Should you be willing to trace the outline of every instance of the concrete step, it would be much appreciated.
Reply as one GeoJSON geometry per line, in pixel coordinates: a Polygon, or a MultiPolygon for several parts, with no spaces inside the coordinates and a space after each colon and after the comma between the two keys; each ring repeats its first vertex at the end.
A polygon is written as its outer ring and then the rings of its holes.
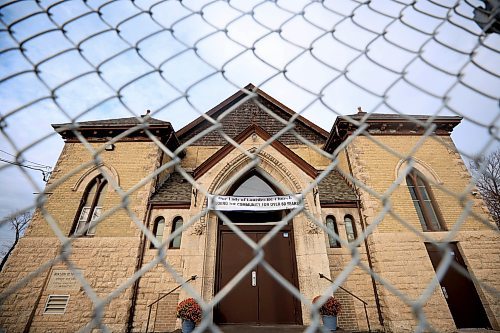
{"type": "MultiPolygon", "coordinates": [[[[227,333],[280,333],[284,332],[291,333],[301,333],[305,331],[308,327],[307,326],[293,325],[275,325],[271,326],[249,325],[218,325],[222,332],[227,333]]],[[[458,329],[455,333],[500,333],[500,331],[488,329],[458,329]]],[[[338,333],[368,333],[368,331],[352,330],[345,330],[340,327],[339,326],[335,332],[338,333]]],[[[174,331],[168,332],[153,332],[156,333],[182,333],[180,329],[174,331]]],[[[326,331],[317,330],[317,333],[323,333],[326,331]]],[[[211,331],[207,329],[206,333],[211,333],[211,331]]],[[[371,331],[374,333],[379,331],[371,331]]]]}
{"type": "Polygon", "coordinates": [[[500,333],[500,331],[493,330],[485,328],[461,328],[456,332],[459,333],[500,333]]]}
{"type": "MultiPolygon", "coordinates": [[[[293,325],[286,325],[264,326],[240,325],[222,325],[219,326],[224,333],[279,333],[283,332],[298,333],[304,332],[309,326],[293,325]]],[[[345,330],[341,329],[339,326],[335,332],[342,333],[349,333],[353,331],[345,330]]],[[[321,333],[326,330],[319,330],[316,332],[321,333]]]]}
{"type": "MultiPolygon", "coordinates": [[[[280,333],[284,332],[291,333],[299,333],[304,332],[308,328],[307,326],[293,325],[275,325],[271,326],[251,325],[218,325],[222,332],[227,333],[280,333]]],[[[335,332],[340,333],[363,333],[366,331],[358,331],[344,330],[341,328],[339,326],[335,332]]],[[[169,333],[181,333],[181,329],[179,329],[169,333]]],[[[325,330],[317,330],[317,333],[321,333],[326,332],[325,330]]],[[[205,332],[211,332],[209,329],[205,332]]]]}

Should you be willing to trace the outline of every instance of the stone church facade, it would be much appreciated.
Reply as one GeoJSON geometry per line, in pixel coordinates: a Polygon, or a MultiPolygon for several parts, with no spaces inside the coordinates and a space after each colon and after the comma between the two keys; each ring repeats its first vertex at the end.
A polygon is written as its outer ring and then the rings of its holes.
{"type": "Polygon", "coordinates": [[[342,288],[334,292],[344,307],[339,319],[340,327],[355,330],[414,331],[418,324],[411,302],[416,302],[434,278],[442,255],[431,243],[449,244],[454,264],[475,277],[472,282],[452,268],[423,303],[425,319],[437,331],[452,332],[461,327],[499,328],[500,301],[495,289],[500,290],[500,237],[479,195],[457,197],[468,185],[471,178],[449,135],[462,119],[448,116],[415,116],[422,125],[427,122],[433,125],[432,136],[423,136],[429,130],[400,115],[356,113],[350,122],[338,117],[329,133],[297,114],[259,89],[252,99],[242,90],[176,132],[170,123],[143,115],[148,131],[134,117],[79,123],[78,136],[68,124],[52,125],[66,142],[47,187],[44,205],[36,210],[32,223],[0,274],[0,327],[9,332],[76,332],[88,323],[95,312],[112,332],[171,331],[176,328],[175,305],[189,295],[184,286],[155,302],[190,277],[189,288],[208,302],[219,296],[212,318],[217,324],[279,324],[308,325],[311,321],[309,308],[273,278],[278,274],[308,301],[332,285],[327,279],[337,281],[342,288]],[[282,196],[303,193],[304,211],[294,213],[293,209],[262,211],[215,211],[209,209],[210,195],[282,196]],[[256,242],[264,242],[264,260],[272,268],[249,264],[256,254],[241,236],[256,242]],[[294,119],[294,129],[282,131],[289,119],[294,119]],[[241,280],[233,285],[231,279],[241,270],[241,280]],[[162,261],[158,261],[158,247],[162,243],[162,261]],[[265,238],[269,231],[276,233],[273,238],[265,238]],[[371,269],[382,282],[368,273],[371,269]],[[79,141],[83,137],[88,143],[87,147],[79,141]],[[463,218],[464,206],[469,213],[463,218]]]}

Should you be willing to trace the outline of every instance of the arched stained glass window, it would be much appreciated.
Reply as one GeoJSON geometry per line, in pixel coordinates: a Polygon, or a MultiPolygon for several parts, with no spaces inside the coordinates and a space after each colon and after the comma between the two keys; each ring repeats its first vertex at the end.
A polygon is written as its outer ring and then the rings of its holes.
{"type": "Polygon", "coordinates": [[[445,230],[442,221],[438,212],[438,208],[432,193],[430,186],[421,173],[414,169],[407,175],[406,180],[409,191],[421,225],[424,231],[438,231],[445,230]]]}
{"type": "MultiPolygon", "coordinates": [[[[338,236],[338,230],[336,221],[334,216],[330,215],[326,217],[326,228],[333,233],[338,236]]],[[[329,244],[330,248],[339,248],[340,244],[338,240],[333,236],[329,234],[328,233],[329,244]]]]}
{"type": "Polygon", "coordinates": [[[72,234],[80,236],[85,235],[95,235],[96,226],[91,226],[92,221],[97,220],[101,214],[107,185],[107,181],[102,176],[98,176],[91,181],[87,187],[82,198],[79,210],[77,214],[78,218],[72,232],[72,234]]]}
{"type": "MultiPolygon", "coordinates": [[[[169,248],[175,249],[179,249],[181,244],[182,233],[180,233],[172,239],[170,243],[169,248]]],[[[181,228],[183,224],[183,220],[182,217],[178,216],[179,217],[174,218],[172,225],[171,233],[172,233],[181,228]]]]}

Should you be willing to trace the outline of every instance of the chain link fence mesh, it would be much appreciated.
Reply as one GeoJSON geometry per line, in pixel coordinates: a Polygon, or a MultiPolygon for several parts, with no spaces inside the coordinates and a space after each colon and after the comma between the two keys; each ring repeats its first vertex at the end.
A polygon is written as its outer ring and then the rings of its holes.
{"type": "MultiPolygon", "coordinates": [[[[233,280],[210,300],[205,300],[187,283],[182,288],[200,303],[208,315],[246,273],[259,263],[287,290],[312,310],[312,324],[306,328],[307,333],[321,329],[317,307],[263,260],[263,246],[297,214],[302,214],[352,252],[351,261],[324,292],[324,298],[338,289],[357,266],[411,307],[418,322],[417,331],[432,330],[423,308],[451,264],[466,275],[464,269],[453,262],[448,250],[436,278],[416,300],[404,294],[360,260],[359,247],[388,214],[429,243],[435,239],[415,228],[393,210],[390,199],[393,192],[411,170],[412,156],[428,136],[441,145],[447,144],[433,134],[433,119],[441,115],[459,115],[475,135],[473,148],[458,142],[472,141],[462,132],[455,137],[461,155],[468,160],[498,147],[499,48],[500,38],[494,31],[499,8],[476,1],[351,1],[199,1],[3,1],[0,5],[0,77],[2,152],[1,174],[15,169],[21,182],[38,194],[30,204],[17,208],[13,214],[37,208],[62,245],[60,254],[2,292],[0,302],[57,262],[63,263],[72,270],[93,304],[92,320],[80,330],[87,333],[95,328],[110,331],[102,320],[106,305],[159,263],[181,284],[185,279],[165,258],[169,242],[208,213],[206,207],[161,243],[128,206],[129,197],[142,186],[169,168],[174,168],[203,195],[213,195],[180,166],[180,152],[214,130],[252,160],[218,190],[230,187],[242,174],[261,163],[257,154],[287,132],[333,162],[301,194],[308,195],[337,165],[336,153],[360,135],[368,138],[390,153],[410,162],[408,167],[391,187],[380,193],[347,173],[342,175],[359,189],[368,193],[383,204],[377,218],[353,242],[347,243],[301,206],[292,210],[258,244],[251,240],[226,215],[216,212],[217,216],[255,251],[255,256],[233,280]],[[142,267],[110,294],[100,298],[69,257],[74,239],[63,234],[53,216],[45,209],[46,194],[63,184],[69,177],[101,162],[100,155],[106,145],[96,150],[78,130],[80,120],[136,116],[140,124],[109,140],[112,144],[140,128],[172,159],[127,191],[103,171],[104,177],[121,198],[121,204],[103,213],[93,224],[97,225],[117,211],[124,209],[135,225],[159,250],[155,259],[142,267]],[[246,90],[248,97],[270,116],[283,124],[283,128],[254,152],[248,152],[221,128],[220,120],[237,108],[232,107],[216,120],[204,115],[208,108],[236,90],[242,89],[250,81],[260,88],[276,91],[278,99],[290,104],[298,114],[286,121],[257,100],[255,90],[246,90]],[[45,165],[27,160],[40,161],[41,149],[48,153],[42,162],[52,165],[57,157],[53,154],[61,145],[57,133],[35,130],[25,132],[35,124],[57,123],[72,123],[68,127],[93,156],[92,160],[58,179],[45,189],[38,171],[47,179],[49,170],[45,165]],[[332,154],[325,152],[294,130],[296,116],[303,115],[318,123],[351,113],[359,104],[368,114],[360,120],[345,117],[359,128],[332,154]],[[423,138],[403,156],[366,132],[366,121],[371,113],[395,113],[427,129],[423,138]],[[140,115],[146,108],[151,110],[150,116],[169,120],[178,128],[201,114],[212,125],[172,152],[158,140],[140,115]],[[426,123],[410,115],[423,113],[432,117],[426,123]],[[473,19],[482,14],[481,28],[473,19]]],[[[476,185],[471,181],[459,194],[439,184],[432,184],[463,203],[461,217],[449,230],[451,240],[468,216],[474,216],[493,230],[492,224],[474,212],[466,196],[476,185]]],[[[207,314],[196,330],[222,331],[207,314]]],[[[484,281],[474,281],[497,296],[499,291],[484,281]]],[[[291,192],[269,176],[269,181],[286,193],[291,192]]],[[[8,214],[3,210],[2,226],[8,224],[8,214]]]]}

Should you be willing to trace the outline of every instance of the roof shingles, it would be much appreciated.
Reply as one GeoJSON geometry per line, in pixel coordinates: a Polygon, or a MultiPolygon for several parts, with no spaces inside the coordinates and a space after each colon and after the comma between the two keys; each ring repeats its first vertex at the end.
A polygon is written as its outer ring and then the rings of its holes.
{"type": "MultiPolygon", "coordinates": [[[[151,203],[177,203],[181,202],[186,203],[191,203],[192,186],[188,181],[183,178],[181,174],[174,172],[170,176],[153,195],[151,199],[151,203]]],[[[341,175],[338,171],[331,171],[319,184],[320,203],[331,203],[351,201],[356,201],[357,197],[353,189],[341,175]]]]}
{"type": "Polygon", "coordinates": [[[350,201],[356,201],[357,197],[354,190],[347,182],[338,171],[331,171],[327,176],[322,179],[318,186],[320,201],[320,203],[330,203],[350,201]]]}
{"type": "Polygon", "coordinates": [[[188,181],[184,179],[182,175],[176,172],[170,174],[169,178],[165,180],[158,190],[154,193],[151,199],[151,203],[162,203],[177,202],[190,203],[191,201],[192,185],[188,181]]]}

